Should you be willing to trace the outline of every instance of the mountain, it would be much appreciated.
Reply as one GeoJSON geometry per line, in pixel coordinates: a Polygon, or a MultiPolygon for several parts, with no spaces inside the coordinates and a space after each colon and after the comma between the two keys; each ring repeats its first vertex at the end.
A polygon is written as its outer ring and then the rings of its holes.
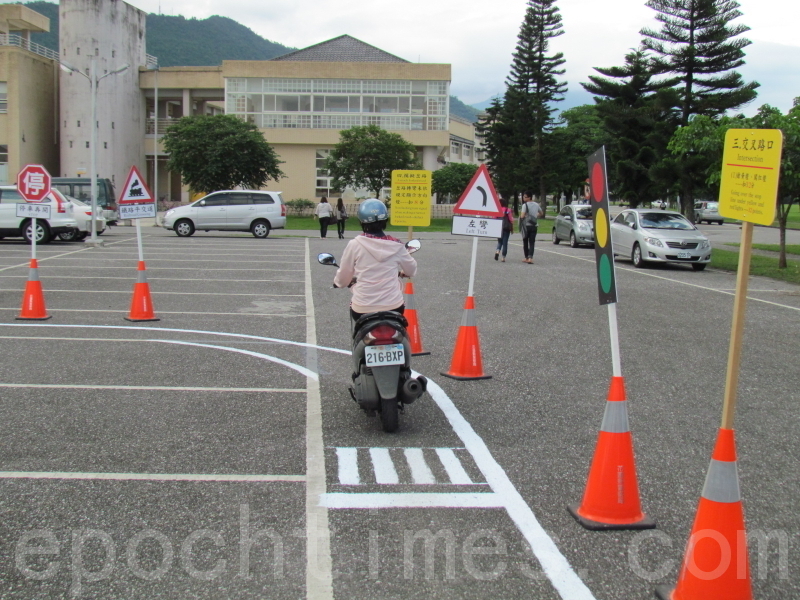
{"type": "Polygon", "coordinates": [[[450,113],[461,118],[468,120],[473,123],[477,121],[477,116],[481,111],[472,106],[466,105],[455,96],[450,96],[450,113]]]}
{"type": "MultiPolygon", "coordinates": [[[[296,50],[265,39],[243,25],[226,17],[214,16],[201,20],[179,16],[158,15],[151,13],[147,15],[146,52],[159,58],[159,66],[219,66],[223,60],[266,60],[296,50]]],[[[24,5],[49,18],[51,31],[47,33],[33,33],[30,40],[59,52],[58,38],[59,24],[58,4],[37,0],[24,5]]]]}
{"type": "MultiPolygon", "coordinates": [[[[594,104],[592,95],[587,92],[578,84],[569,83],[569,90],[565,93],[563,101],[555,104],[555,108],[559,111],[563,111],[578,106],[589,104],[594,104]]],[[[499,93],[494,96],[482,102],[469,106],[481,112],[489,108],[495,98],[503,100],[503,94],[499,93]]]]}

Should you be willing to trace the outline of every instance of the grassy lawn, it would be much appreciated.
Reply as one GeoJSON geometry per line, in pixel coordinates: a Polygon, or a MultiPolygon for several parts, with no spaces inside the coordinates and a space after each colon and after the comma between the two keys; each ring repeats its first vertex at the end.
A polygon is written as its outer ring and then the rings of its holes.
{"type": "MultiPolygon", "coordinates": [[[[787,261],[787,269],[778,269],[778,259],[770,257],[752,255],[750,273],[753,275],[769,277],[779,280],[797,284],[800,284],[800,262],[796,261],[787,261]]],[[[734,251],[721,250],[714,247],[710,267],[737,272],[738,264],[739,253],[734,251]]]]}
{"type": "MultiPolygon", "coordinates": [[[[752,248],[760,250],[775,252],[779,252],[780,248],[778,244],[753,244],[752,248]]],[[[800,255],[800,245],[796,245],[786,244],[786,254],[800,255]]],[[[734,244],[725,244],[738,247],[740,246],[739,242],[734,244]]]]}
{"type": "MultiPolygon", "coordinates": [[[[285,230],[306,230],[319,231],[319,225],[317,221],[310,217],[288,216],[285,230]]],[[[452,228],[452,221],[448,218],[443,218],[439,219],[431,219],[431,227],[414,227],[414,233],[435,232],[451,232],[452,228]]],[[[553,219],[539,219],[539,234],[548,234],[552,233],[553,219]]],[[[355,218],[349,218],[346,223],[346,230],[350,232],[355,231],[361,231],[358,222],[355,218]]],[[[398,233],[401,232],[407,232],[408,227],[398,227],[389,225],[385,231],[398,233]]],[[[336,225],[331,225],[328,230],[332,229],[335,237],[336,225]]],[[[515,223],[515,231],[517,227],[515,223]]]]}

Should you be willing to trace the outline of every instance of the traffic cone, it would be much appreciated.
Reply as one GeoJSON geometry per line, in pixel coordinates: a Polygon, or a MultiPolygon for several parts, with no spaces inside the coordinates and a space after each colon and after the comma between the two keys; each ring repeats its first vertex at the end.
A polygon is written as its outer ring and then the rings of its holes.
{"type": "Polygon", "coordinates": [[[449,371],[440,374],[454,379],[463,380],[491,379],[491,376],[484,375],[477,327],[474,315],[474,297],[468,296],[466,300],[461,324],[456,341],[449,371]]]}
{"type": "Polygon", "coordinates": [[[412,356],[430,355],[430,352],[423,351],[423,347],[415,303],[413,283],[409,280],[406,284],[404,292],[404,302],[405,306],[404,315],[408,323],[407,331],[411,346],[412,356]]]}
{"type": "Polygon", "coordinates": [[[134,287],[134,292],[129,316],[124,320],[133,321],[160,321],[155,316],[151,299],[149,285],[146,278],[146,271],[144,261],[138,261],[138,277],[137,282],[134,287]]]}
{"type": "Polygon", "coordinates": [[[568,510],[581,525],[590,530],[630,529],[646,529],[655,527],[655,522],[642,512],[640,500],[631,433],[629,429],[624,379],[614,376],[611,381],[603,420],[581,505],[568,506],[568,510]]]}
{"type": "Polygon", "coordinates": [[[23,296],[21,311],[19,315],[16,319],[21,320],[46,320],[52,318],[47,313],[41,284],[38,273],[38,263],[36,259],[31,259],[28,279],[23,296]]]}
{"type": "Polygon", "coordinates": [[[720,428],[715,446],[676,587],[658,586],[655,594],[663,600],[749,600],[753,598],[743,510],[739,486],[734,434],[734,430],[720,428]]]}

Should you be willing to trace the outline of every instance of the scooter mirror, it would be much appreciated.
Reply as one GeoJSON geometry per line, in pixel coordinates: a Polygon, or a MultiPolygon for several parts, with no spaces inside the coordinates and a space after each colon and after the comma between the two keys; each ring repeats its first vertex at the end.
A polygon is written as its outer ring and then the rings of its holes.
{"type": "Polygon", "coordinates": [[[332,254],[326,253],[320,253],[318,256],[318,261],[320,264],[334,266],[338,266],[335,258],[332,254]]]}
{"type": "Polygon", "coordinates": [[[421,245],[421,243],[419,239],[413,239],[406,243],[405,245],[409,253],[413,253],[420,249],[421,245]]]}

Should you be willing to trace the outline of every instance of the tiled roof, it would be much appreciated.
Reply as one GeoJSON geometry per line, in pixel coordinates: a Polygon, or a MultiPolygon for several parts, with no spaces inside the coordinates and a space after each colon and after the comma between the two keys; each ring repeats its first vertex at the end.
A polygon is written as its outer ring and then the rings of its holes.
{"type": "Polygon", "coordinates": [[[275,61],[305,61],[328,62],[393,62],[407,63],[408,61],[388,53],[378,48],[365,43],[348,35],[343,35],[336,38],[271,59],[275,61]]]}

